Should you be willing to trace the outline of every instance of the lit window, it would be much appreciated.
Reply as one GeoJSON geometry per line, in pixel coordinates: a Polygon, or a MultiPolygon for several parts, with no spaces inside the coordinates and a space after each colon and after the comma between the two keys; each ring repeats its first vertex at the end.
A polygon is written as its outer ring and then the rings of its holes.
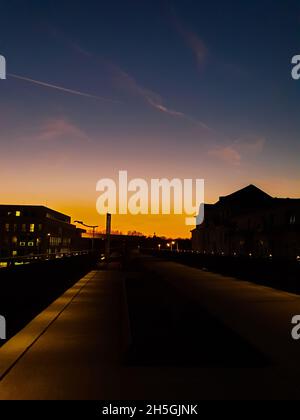
{"type": "Polygon", "coordinates": [[[291,217],[290,215],[290,224],[295,224],[296,222],[296,215],[292,215],[291,217]]]}
{"type": "Polygon", "coordinates": [[[35,230],[35,225],[34,224],[30,224],[30,231],[32,234],[35,230]]]}
{"type": "Polygon", "coordinates": [[[25,247],[26,245],[26,243],[24,242],[20,242],[20,247],[25,247]]]}
{"type": "Polygon", "coordinates": [[[28,242],[28,246],[31,247],[33,247],[34,246],[34,242],[28,242]]]}
{"type": "Polygon", "coordinates": [[[0,268],[5,268],[9,265],[8,264],[7,262],[0,262],[0,268]]]}
{"type": "Polygon", "coordinates": [[[39,224],[38,226],[38,230],[41,231],[42,231],[43,226],[41,225],[43,224],[39,224]]]}
{"type": "Polygon", "coordinates": [[[9,224],[5,224],[5,231],[8,232],[10,231],[10,225],[9,224]]]}
{"type": "Polygon", "coordinates": [[[15,250],[13,251],[12,252],[12,256],[17,256],[17,251],[15,250]]]}
{"type": "Polygon", "coordinates": [[[16,211],[15,214],[16,217],[20,217],[21,216],[21,212],[20,211],[16,211]]]}

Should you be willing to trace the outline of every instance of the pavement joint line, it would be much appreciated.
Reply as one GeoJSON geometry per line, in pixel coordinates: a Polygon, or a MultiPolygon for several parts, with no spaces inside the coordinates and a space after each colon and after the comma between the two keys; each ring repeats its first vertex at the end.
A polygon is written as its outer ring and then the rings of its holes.
{"type": "Polygon", "coordinates": [[[83,277],[76,283],[68,289],[58,298],[39,314],[19,332],[0,348],[0,383],[23,357],[46,332],[50,327],[69,306],[85,287],[89,281],[91,281],[96,275],[96,271],[92,271],[83,277]],[[57,305],[58,307],[49,320],[41,321],[41,319],[51,312],[57,305]],[[40,322],[43,322],[39,328],[36,324],[40,322]],[[68,297],[71,292],[72,296],[68,297]],[[68,301],[64,302],[67,297],[68,301]]]}

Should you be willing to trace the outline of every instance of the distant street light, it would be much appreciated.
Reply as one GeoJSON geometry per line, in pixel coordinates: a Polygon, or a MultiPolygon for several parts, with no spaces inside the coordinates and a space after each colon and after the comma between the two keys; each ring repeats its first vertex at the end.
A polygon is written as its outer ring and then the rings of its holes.
{"type": "Polygon", "coordinates": [[[82,221],[76,221],[78,220],[74,221],[74,223],[76,223],[88,228],[91,228],[93,232],[92,235],[92,250],[94,250],[94,243],[95,233],[95,229],[98,228],[98,225],[88,225],[86,224],[82,221]]]}
{"type": "Polygon", "coordinates": [[[51,233],[49,233],[47,234],[48,240],[48,251],[47,249],[48,253],[47,251],[48,255],[50,255],[50,250],[51,252],[50,247],[50,241],[51,233]]]}

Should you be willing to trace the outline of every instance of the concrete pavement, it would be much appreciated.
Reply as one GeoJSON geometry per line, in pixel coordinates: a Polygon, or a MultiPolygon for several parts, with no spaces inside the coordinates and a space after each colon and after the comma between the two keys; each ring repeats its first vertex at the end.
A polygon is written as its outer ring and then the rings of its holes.
{"type": "Polygon", "coordinates": [[[0,366],[2,378],[0,385],[0,399],[82,399],[105,398],[112,395],[119,396],[119,375],[116,375],[116,367],[120,366],[123,347],[126,343],[126,334],[127,320],[124,316],[124,293],[122,277],[117,271],[92,272],[79,282],[43,312],[18,334],[0,349],[0,366]]]}
{"type": "Polygon", "coordinates": [[[300,296],[249,282],[204,271],[176,263],[144,258],[144,266],[153,273],[153,276],[159,276],[177,288],[184,294],[195,300],[210,313],[216,317],[263,353],[276,364],[284,366],[300,367],[300,341],[293,340],[291,334],[292,326],[291,321],[294,315],[300,314],[300,296]]]}
{"type": "MultiPolygon", "coordinates": [[[[199,304],[251,343],[270,359],[270,365],[255,368],[199,367],[129,366],[124,359],[124,352],[130,342],[130,327],[123,279],[126,273],[115,271],[94,271],[81,280],[0,349],[0,399],[100,399],[104,400],[119,399],[167,399],[171,400],[236,399],[258,399],[262,398],[279,399],[300,398],[298,381],[299,373],[298,356],[300,343],[290,339],[290,325],[291,315],[300,312],[300,297],[249,283],[205,272],[178,264],[146,258],[142,260],[142,272],[135,275],[143,277],[143,270],[149,270],[155,278],[163,278],[199,304]]],[[[198,328],[201,332],[201,319],[198,328]]]]}

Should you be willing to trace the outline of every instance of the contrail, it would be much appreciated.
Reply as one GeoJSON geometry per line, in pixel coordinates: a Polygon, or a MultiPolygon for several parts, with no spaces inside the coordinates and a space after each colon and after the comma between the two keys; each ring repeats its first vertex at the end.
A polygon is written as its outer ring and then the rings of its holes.
{"type": "Polygon", "coordinates": [[[52,84],[29,78],[21,76],[14,74],[9,74],[7,75],[13,78],[31,83],[41,86],[54,89],[71,94],[99,100],[115,103],[121,103],[118,101],[114,100],[94,95],[79,91],[52,84]]]}

